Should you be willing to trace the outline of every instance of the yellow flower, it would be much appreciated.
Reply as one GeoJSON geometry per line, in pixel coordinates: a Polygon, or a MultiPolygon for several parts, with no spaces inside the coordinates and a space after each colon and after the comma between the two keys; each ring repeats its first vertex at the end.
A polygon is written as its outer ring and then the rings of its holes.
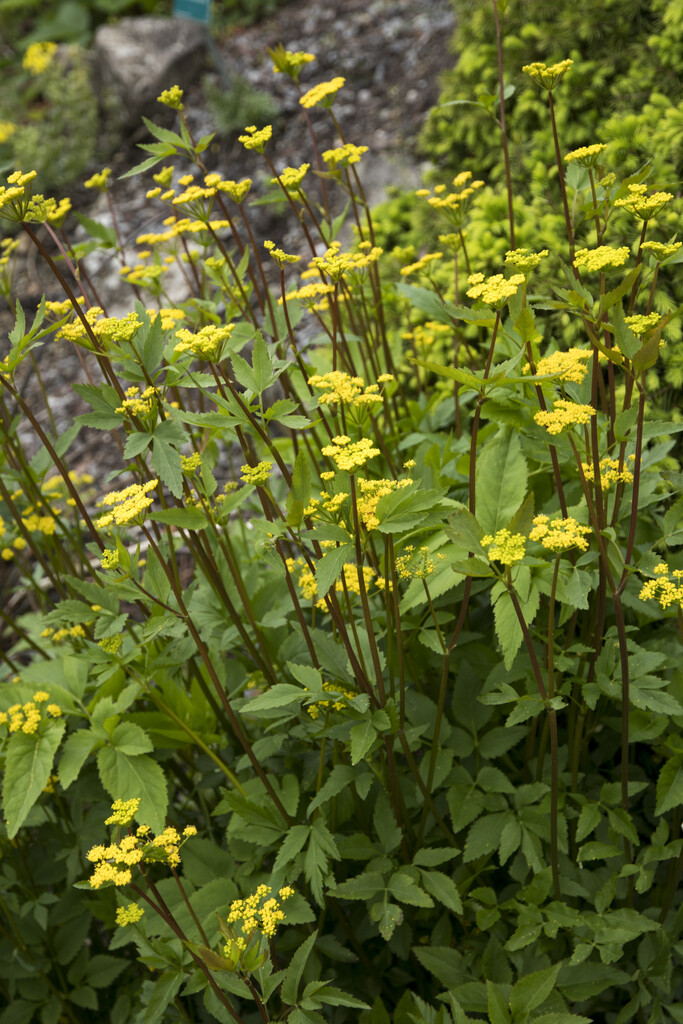
{"type": "Polygon", "coordinates": [[[683,570],[672,570],[663,562],[654,567],[655,578],[647,581],[643,586],[639,594],[640,600],[657,600],[663,610],[672,604],[683,606],[683,585],[681,581],[683,577],[683,570]]]}
{"type": "Polygon", "coordinates": [[[544,427],[553,435],[561,433],[565,427],[576,425],[587,424],[595,413],[595,409],[588,405],[584,405],[565,400],[559,399],[555,401],[553,411],[542,410],[534,414],[534,421],[544,427]]]}
{"type": "Polygon", "coordinates": [[[273,61],[273,73],[284,73],[291,77],[294,82],[298,82],[299,76],[302,68],[307,64],[315,60],[315,55],[304,51],[296,51],[286,50],[280,43],[276,48],[267,50],[273,61]]]}
{"type": "Polygon", "coordinates": [[[285,253],[281,248],[277,248],[272,240],[266,240],[263,244],[273,259],[282,270],[287,265],[295,263],[301,259],[301,255],[294,255],[285,253]]]}
{"type": "Polygon", "coordinates": [[[581,383],[587,371],[587,362],[591,357],[591,351],[587,349],[581,349],[574,347],[565,352],[557,351],[548,356],[541,358],[536,365],[536,375],[541,376],[552,374],[557,375],[561,380],[577,383],[581,383]]]}
{"type": "Polygon", "coordinates": [[[180,329],[175,333],[179,340],[174,349],[178,353],[190,352],[195,356],[215,363],[219,360],[224,344],[229,340],[234,329],[234,324],[229,324],[221,327],[214,325],[206,325],[197,332],[192,332],[186,329],[180,329]]]}
{"type": "Polygon", "coordinates": [[[475,299],[481,299],[484,303],[495,307],[499,307],[510,298],[516,294],[520,286],[525,282],[524,274],[515,274],[507,280],[501,273],[485,279],[483,274],[478,273],[470,276],[468,282],[471,286],[466,293],[468,297],[475,299]]]}
{"type": "Polygon", "coordinates": [[[549,66],[541,62],[536,62],[522,67],[522,71],[527,74],[540,86],[550,92],[557,86],[573,63],[572,59],[566,59],[553,65],[549,66]]]}
{"type": "Polygon", "coordinates": [[[330,81],[320,83],[312,88],[302,95],[299,101],[304,108],[311,108],[321,103],[325,106],[329,107],[336,93],[342,88],[345,83],[345,78],[341,77],[336,77],[330,81]]]}
{"type": "Polygon", "coordinates": [[[533,527],[528,538],[533,541],[540,541],[544,547],[557,553],[577,546],[581,551],[586,551],[589,545],[585,535],[591,533],[591,527],[581,525],[573,517],[557,518],[551,521],[547,515],[538,515],[533,520],[533,527]]]}
{"type": "Polygon", "coordinates": [[[628,195],[615,201],[614,206],[626,208],[640,219],[647,220],[653,217],[666,205],[675,198],[672,193],[665,192],[655,192],[648,195],[646,184],[628,184],[628,195]]]}
{"type": "MultiPolygon", "coordinates": [[[[605,457],[600,460],[599,466],[601,483],[602,490],[607,490],[615,483],[631,483],[633,480],[633,473],[616,459],[605,457]]],[[[585,463],[581,463],[586,480],[593,482],[595,476],[593,463],[585,463]]],[[[629,459],[634,460],[636,456],[630,455],[629,459]]]]}
{"type": "Polygon", "coordinates": [[[16,131],[16,126],[14,123],[7,121],[0,121],[0,145],[6,142],[16,131]]]}
{"type": "Polygon", "coordinates": [[[395,561],[395,566],[398,577],[403,580],[420,579],[425,579],[435,571],[437,564],[444,556],[439,553],[436,558],[431,555],[428,547],[424,545],[415,550],[413,545],[409,545],[404,549],[404,553],[397,557],[395,561]]]}
{"type": "Polygon", "coordinates": [[[95,188],[101,191],[106,191],[107,187],[107,181],[111,174],[111,168],[107,167],[100,172],[94,174],[84,182],[84,187],[89,188],[95,188]]]}
{"type": "Polygon", "coordinates": [[[522,248],[506,252],[505,257],[505,264],[513,266],[520,272],[525,274],[539,265],[542,259],[548,256],[548,250],[545,249],[536,253],[530,253],[528,249],[522,248]]]}
{"type": "Polygon", "coordinates": [[[668,259],[677,253],[683,243],[677,242],[666,244],[650,241],[642,243],[641,249],[651,252],[657,261],[661,262],[668,259]]]}
{"type": "Polygon", "coordinates": [[[259,130],[254,124],[245,128],[245,134],[237,137],[246,149],[263,153],[266,142],[272,137],[272,125],[268,125],[259,130]]]}
{"type": "Polygon", "coordinates": [[[651,313],[647,315],[636,315],[625,317],[625,323],[635,335],[641,336],[657,325],[661,319],[659,313],[651,313]]]}
{"type": "Polygon", "coordinates": [[[97,522],[98,527],[104,527],[112,524],[121,525],[136,519],[142,512],[152,504],[154,499],[148,496],[149,491],[153,490],[158,484],[158,479],[152,479],[143,485],[135,484],[119,492],[112,492],[104,496],[98,504],[102,505],[115,506],[112,511],[100,517],[97,522]]]}
{"type": "Polygon", "coordinates": [[[441,252],[425,253],[419,260],[405,267],[401,268],[400,273],[403,276],[407,276],[425,269],[433,262],[443,258],[443,254],[441,252]]]}
{"type": "Polygon", "coordinates": [[[242,478],[244,483],[259,486],[265,486],[269,478],[273,465],[272,461],[267,461],[263,460],[253,467],[247,464],[241,466],[242,478]]]}
{"type": "Polygon", "coordinates": [[[629,257],[629,250],[626,246],[615,248],[608,246],[600,246],[594,249],[583,248],[576,251],[573,262],[575,267],[584,268],[589,271],[603,271],[606,267],[620,267],[629,257]]]}
{"type": "Polygon", "coordinates": [[[297,168],[289,167],[284,168],[280,173],[279,178],[272,178],[271,183],[276,184],[280,184],[288,191],[298,191],[304,178],[310,167],[310,164],[304,163],[297,168]]]}
{"type": "Polygon", "coordinates": [[[36,76],[44,72],[51,62],[58,48],[57,44],[53,42],[37,42],[30,44],[25,53],[22,61],[22,65],[24,69],[29,71],[32,75],[36,76]]]}
{"type": "Polygon", "coordinates": [[[373,457],[380,454],[380,450],[374,447],[370,439],[361,439],[353,444],[347,435],[342,435],[332,438],[332,444],[326,446],[321,449],[322,454],[333,459],[339,469],[353,473],[373,457]]]}
{"type": "Polygon", "coordinates": [[[502,529],[494,535],[484,535],[481,540],[482,546],[488,547],[488,558],[492,561],[497,561],[504,565],[510,565],[524,558],[526,538],[521,534],[511,534],[508,529],[502,529]]]}
{"type": "Polygon", "coordinates": [[[132,903],[127,906],[117,908],[115,919],[117,926],[124,927],[130,924],[134,924],[141,919],[144,913],[144,908],[139,907],[136,903],[132,903]]]}
{"type": "Polygon", "coordinates": [[[171,108],[181,111],[185,108],[182,102],[183,91],[177,84],[168,89],[163,91],[157,99],[158,102],[171,108]]]}
{"type": "Polygon", "coordinates": [[[566,163],[576,162],[585,167],[593,167],[597,165],[599,155],[607,148],[605,144],[601,143],[580,147],[566,154],[565,159],[566,163]]]}
{"type": "Polygon", "coordinates": [[[333,171],[340,167],[348,166],[359,162],[362,155],[368,151],[368,146],[358,146],[351,143],[346,143],[345,145],[324,151],[322,152],[322,158],[329,168],[333,171]]]}
{"type": "Polygon", "coordinates": [[[136,815],[139,808],[140,798],[132,798],[126,801],[118,799],[112,804],[112,814],[109,818],[105,819],[105,824],[127,825],[133,820],[136,815]]]}

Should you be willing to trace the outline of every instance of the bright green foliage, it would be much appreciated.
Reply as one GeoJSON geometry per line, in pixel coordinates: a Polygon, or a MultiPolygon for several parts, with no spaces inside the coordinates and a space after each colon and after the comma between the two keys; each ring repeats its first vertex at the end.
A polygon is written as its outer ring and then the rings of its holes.
{"type": "MultiPolygon", "coordinates": [[[[441,249],[382,251],[354,162],[336,168],[320,203],[298,167],[281,172],[278,186],[302,213],[302,261],[268,260],[252,238],[248,186],[206,172],[202,159],[212,137],[191,138],[180,90],[169,90],[178,130],[144,122],[152,137],[137,169],[150,202],[161,204],[164,230],[141,237],[139,262],[121,273],[135,288],[128,315],[110,318],[97,306],[43,301],[30,327],[20,305],[0,363],[0,552],[8,589],[0,629],[0,760],[3,775],[0,838],[0,986],[7,1003],[0,1024],[89,1020],[399,1024],[619,1024],[636,1018],[659,1024],[681,1020],[683,724],[680,424],[663,415],[657,372],[677,321],[668,284],[681,259],[662,223],[680,219],[680,199],[653,183],[596,177],[600,149],[543,171],[560,192],[559,229],[543,248],[530,235],[507,260],[513,214],[534,207],[534,190],[515,197],[485,192],[468,173],[413,198],[441,249]],[[89,408],[63,433],[23,395],[21,365],[43,344],[84,348],[92,379],[74,388],[89,408]],[[69,472],[84,430],[117,442],[113,479],[69,472]],[[501,253],[467,249],[475,218],[494,209],[501,253]],[[164,267],[179,261],[191,291],[172,302],[165,292],[164,267]],[[347,215],[357,229],[352,244],[334,239],[347,215]],[[571,325],[570,339],[554,329],[559,314],[571,325]]],[[[0,188],[0,216],[20,225],[43,256],[41,225],[54,210],[27,174],[11,174],[0,188]]],[[[533,101],[561,138],[574,68],[535,69],[558,96],[533,101]]],[[[122,253],[116,231],[82,220],[93,242],[68,254],[84,265],[93,246],[122,253]]],[[[242,136],[273,182],[269,130],[251,125],[242,136]]],[[[295,69],[305,57],[277,51],[278,60],[295,69]]],[[[319,93],[332,105],[340,84],[319,93]]]]}

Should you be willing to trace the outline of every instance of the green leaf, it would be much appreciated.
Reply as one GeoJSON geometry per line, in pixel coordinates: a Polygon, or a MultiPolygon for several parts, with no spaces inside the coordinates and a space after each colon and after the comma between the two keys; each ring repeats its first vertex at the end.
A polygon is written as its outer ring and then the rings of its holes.
{"type": "Polygon", "coordinates": [[[376,515],[379,521],[378,530],[383,533],[400,533],[418,527],[423,528],[443,521],[443,506],[439,506],[445,490],[426,490],[419,484],[415,483],[382,496],[376,505],[376,515]]]}
{"type": "Polygon", "coordinates": [[[526,460],[522,453],[518,433],[507,427],[500,430],[484,447],[477,457],[476,475],[477,519],[486,533],[492,534],[505,527],[523,503],[527,491],[528,469],[526,460]]]}
{"type": "Polygon", "coordinates": [[[486,983],[487,991],[487,1001],[490,1024],[510,1024],[511,1019],[507,1002],[499,987],[491,981],[487,979],[486,983]]]}
{"type": "Polygon", "coordinates": [[[267,349],[266,343],[262,334],[260,331],[256,331],[255,336],[252,361],[255,379],[257,386],[257,392],[259,395],[268,388],[273,381],[273,368],[272,361],[267,349]]]}
{"type": "Polygon", "coordinates": [[[6,757],[2,788],[3,807],[8,839],[13,839],[47,783],[52,770],[54,759],[65,729],[65,721],[53,720],[42,726],[43,732],[32,734],[16,732],[10,736],[6,749],[6,757]]]}
{"type": "Polygon", "coordinates": [[[520,1019],[528,1017],[529,1012],[542,1004],[552,992],[562,964],[558,963],[548,968],[529,974],[516,982],[512,989],[510,996],[510,1009],[514,1019],[520,1019]]]}
{"type": "Polygon", "coordinates": [[[465,550],[475,553],[482,553],[481,538],[486,531],[481,526],[475,517],[468,510],[460,509],[448,517],[448,524],[444,531],[448,537],[465,550]]]}
{"type": "Polygon", "coordinates": [[[297,1001],[300,982],[305,966],[312,951],[318,933],[316,929],[296,951],[292,957],[281,988],[281,998],[286,1005],[294,1005],[297,1001]]]}
{"type": "Polygon", "coordinates": [[[456,848],[449,847],[447,848],[424,848],[416,852],[413,859],[414,865],[422,867],[431,867],[436,866],[454,858],[459,852],[456,848]]]}
{"type": "Polygon", "coordinates": [[[149,824],[156,833],[163,831],[168,803],[168,796],[164,774],[159,764],[146,754],[129,756],[109,745],[101,748],[97,755],[98,770],[102,784],[114,800],[119,799],[127,800],[138,796],[140,800],[140,806],[137,818],[140,823],[149,824]]]}
{"type": "Polygon", "coordinates": [[[487,815],[474,822],[470,828],[464,850],[463,856],[464,862],[469,862],[483,856],[494,852],[500,845],[501,831],[507,812],[500,812],[487,815]]]}
{"type": "Polygon", "coordinates": [[[150,462],[152,468],[164,484],[178,500],[182,497],[182,468],[180,454],[172,445],[155,434],[150,462]]]}
{"type": "Polygon", "coordinates": [[[336,898],[368,900],[385,891],[385,885],[383,877],[379,872],[365,872],[341,883],[332,890],[331,894],[336,898]]]}
{"type": "Polygon", "coordinates": [[[153,440],[153,434],[148,432],[133,432],[128,437],[123,454],[126,459],[133,459],[147,449],[153,440]]]}
{"type": "MultiPolygon", "coordinates": [[[[505,668],[509,670],[519,649],[523,642],[524,637],[522,627],[510,593],[504,588],[499,594],[494,605],[494,618],[496,633],[503,656],[505,668]]],[[[532,582],[526,600],[522,601],[517,594],[517,599],[527,627],[531,627],[540,603],[540,595],[536,586],[532,582]]]]}
{"type": "Polygon", "coordinates": [[[324,597],[341,573],[343,565],[354,559],[354,545],[350,543],[328,550],[316,564],[315,574],[319,598],[324,597]]]}
{"type": "Polygon", "coordinates": [[[388,901],[385,893],[385,899],[370,906],[370,918],[377,923],[380,934],[385,941],[389,941],[395,930],[403,921],[404,917],[402,909],[398,906],[388,901]]]}
{"type": "Polygon", "coordinates": [[[439,902],[445,906],[455,914],[462,914],[463,910],[462,901],[457,887],[454,881],[444,873],[437,871],[423,871],[421,873],[421,880],[425,890],[439,902]]]}
{"type": "Polygon", "coordinates": [[[157,511],[149,514],[148,518],[154,521],[173,526],[190,530],[201,530],[206,528],[208,524],[205,514],[200,508],[194,507],[184,507],[180,508],[170,508],[157,511]]]}
{"type": "Polygon", "coordinates": [[[300,526],[304,517],[304,510],[310,502],[311,489],[310,476],[306,449],[302,446],[297,454],[292,473],[292,484],[286,502],[287,524],[295,528],[300,526]]]}
{"type": "Polygon", "coordinates": [[[290,683],[277,683],[266,691],[254,698],[249,699],[245,707],[245,712],[258,712],[300,704],[311,694],[307,691],[290,683]]]}
{"type": "Polygon", "coordinates": [[[58,769],[58,775],[61,787],[66,790],[76,779],[95,744],[96,739],[91,730],[86,728],[77,730],[68,736],[63,746],[58,769]]]}
{"type": "Polygon", "coordinates": [[[280,871],[288,864],[295,859],[299,852],[302,850],[308,839],[311,831],[310,826],[304,825],[296,825],[290,828],[282,842],[273,866],[273,872],[276,873],[280,871]]]}
{"type": "Polygon", "coordinates": [[[455,949],[449,947],[429,946],[413,946],[412,951],[420,963],[441,982],[444,988],[451,990],[458,984],[471,980],[471,973],[462,954],[455,949]]]}
{"type": "Polygon", "coordinates": [[[580,813],[575,836],[576,842],[580,842],[590,834],[599,824],[601,817],[600,807],[598,803],[589,802],[583,806],[580,813]]]}
{"type": "Polygon", "coordinates": [[[354,765],[361,761],[370,749],[377,736],[376,731],[369,718],[365,720],[352,728],[350,733],[351,749],[351,762],[354,765]]]}
{"type": "Polygon", "coordinates": [[[348,765],[338,764],[333,767],[319,791],[309,805],[307,812],[308,817],[319,807],[322,806],[329,800],[352,784],[358,777],[358,770],[348,765]]]}
{"type": "Polygon", "coordinates": [[[130,964],[127,960],[103,954],[96,954],[88,962],[85,978],[88,984],[94,988],[108,987],[130,964]]]}
{"type": "Polygon", "coordinates": [[[657,783],[657,802],[655,814],[663,814],[677,806],[683,804],[683,754],[676,754],[665,762],[660,772],[657,783]]]}
{"type": "Polygon", "coordinates": [[[154,984],[152,994],[142,1018],[143,1024],[155,1024],[162,1020],[166,1010],[177,994],[185,977],[181,970],[171,970],[163,973],[154,984]]]}
{"type": "Polygon", "coordinates": [[[409,875],[401,871],[396,871],[388,881],[387,888],[399,902],[406,903],[413,906],[426,907],[434,907],[433,900],[422,890],[414,879],[409,875]]]}
{"type": "Polygon", "coordinates": [[[111,737],[111,744],[122,754],[131,755],[146,754],[154,749],[154,745],[147,733],[138,725],[132,722],[121,722],[116,727],[111,737]]]}

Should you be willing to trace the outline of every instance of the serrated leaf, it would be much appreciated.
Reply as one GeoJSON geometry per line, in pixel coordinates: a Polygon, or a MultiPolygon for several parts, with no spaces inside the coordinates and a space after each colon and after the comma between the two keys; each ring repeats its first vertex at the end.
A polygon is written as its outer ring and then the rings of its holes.
{"type": "Polygon", "coordinates": [[[132,722],[121,722],[116,727],[111,736],[111,743],[119,752],[129,755],[146,754],[154,749],[154,745],[145,731],[138,725],[132,722]]]}
{"type": "Polygon", "coordinates": [[[683,754],[677,754],[667,760],[660,771],[657,783],[657,795],[656,814],[661,815],[683,803],[683,754]]]}
{"type": "Polygon", "coordinates": [[[61,787],[65,790],[75,781],[94,746],[96,741],[95,737],[90,729],[79,729],[68,736],[63,746],[58,768],[58,775],[61,787]]]}
{"type": "Polygon", "coordinates": [[[490,1024],[510,1024],[510,1014],[507,1002],[498,985],[487,979],[486,983],[487,993],[487,1005],[490,1024]]]}
{"type": "Polygon", "coordinates": [[[148,518],[154,521],[190,530],[201,530],[206,528],[208,524],[205,514],[200,508],[192,507],[184,507],[182,508],[173,508],[163,509],[149,514],[148,518]]]}
{"type": "Polygon", "coordinates": [[[424,907],[434,907],[433,899],[425,893],[411,876],[401,871],[397,871],[390,878],[387,884],[387,888],[398,901],[404,903],[415,906],[424,907]]]}
{"type": "Polygon", "coordinates": [[[377,734],[370,720],[367,719],[352,728],[350,733],[351,755],[351,761],[353,766],[362,760],[371,747],[376,738],[377,734]]]}
{"type": "Polygon", "coordinates": [[[293,860],[303,848],[309,837],[311,829],[309,825],[296,825],[290,828],[282,842],[273,866],[273,871],[278,872],[293,860]]]}
{"type": "Polygon", "coordinates": [[[256,697],[250,699],[245,706],[245,712],[258,712],[300,704],[309,696],[308,692],[293,684],[285,683],[278,683],[256,697]]]}
{"type": "Polygon", "coordinates": [[[152,468],[164,484],[178,500],[182,497],[182,467],[180,453],[167,442],[155,435],[150,462],[152,468]]]}
{"type": "Polygon", "coordinates": [[[509,428],[503,428],[489,441],[477,457],[476,474],[477,519],[486,533],[493,534],[505,527],[523,503],[527,489],[528,469],[526,460],[522,452],[518,433],[509,428]]]}
{"type": "Polygon", "coordinates": [[[318,933],[316,929],[302,944],[293,955],[287,969],[281,990],[281,998],[286,1005],[294,1005],[297,1001],[299,986],[303,972],[316,940],[318,933]]]}
{"type": "Polygon", "coordinates": [[[324,597],[340,575],[344,565],[354,558],[354,545],[350,543],[328,550],[316,564],[315,575],[319,598],[324,597]]]}
{"type": "Polygon", "coordinates": [[[19,731],[12,734],[7,744],[5,766],[2,788],[3,811],[9,840],[13,839],[47,783],[52,770],[54,759],[65,729],[65,721],[50,721],[42,733],[28,734],[19,731]]]}
{"type": "Polygon", "coordinates": [[[514,1019],[527,1017],[530,1011],[541,1005],[548,997],[553,989],[562,964],[558,963],[548,968],[529,974],[516,982],[510,994],[510,1009],[514,1019]]]}
{"type": "Polygon", "coordinates": [[[358,769],[348,765],[339,764],[334,766],[318,792],[309,805],[307,812],[308,817],[319,807],[322,806],[329,800],[352,784],[354,780],[358,778],[358,769]]]}
{"type": "Polygon", "coordinates": [[[301,446],[297,455],[292,473],[292,482],[286,501],[287,524],[296,528],[302,523],[304,516],[304,510],[309,503],[311,492],[310,475],[305,447],[301,446]]]}
{"type": "Polygon", "coordinates": [[[421,877],[422,884],[425,890],[440,903],[456,914],[463,914],[462,900],[456,884],[452,879],[442,872],[436,871],[427,871],[421,870],[421,877]]]}

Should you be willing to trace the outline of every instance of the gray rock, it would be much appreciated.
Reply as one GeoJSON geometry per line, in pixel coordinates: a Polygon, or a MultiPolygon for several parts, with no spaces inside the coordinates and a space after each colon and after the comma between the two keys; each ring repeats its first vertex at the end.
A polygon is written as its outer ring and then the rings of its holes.
{"type": "Polygon", "coordinates": [[[208,36],[206,27],[193,21],[177,18],[128,17],[112,25],[103,25],[97,30],[94,45],[95,86],[106,117],[113,120],[113,127],[120,132],[138,126],[142,115],[158,118],[162,109],[156,102],[158,94],[176,84],[185,88],[197,80],[206,58],[208,36]]]}

